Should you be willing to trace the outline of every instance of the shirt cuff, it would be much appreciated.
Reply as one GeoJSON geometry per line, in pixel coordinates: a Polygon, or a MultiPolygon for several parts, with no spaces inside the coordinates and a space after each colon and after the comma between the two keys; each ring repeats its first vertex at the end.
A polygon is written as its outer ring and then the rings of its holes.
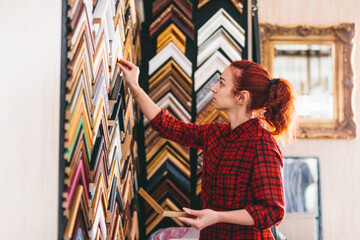
{"type": "Polygon", "coordinates": [[[164,116],[167,115],[167,110],[165,109],[161,109],[161,111],[150,121],[149,122],[150,127],[154,129],[155,130],[157,130],[158,126],[160,126],[160,122],[161,123],[164,116]]]}
{"type": "Polygon", "coordinates": [[[283,220],[285,212],[283,208],[279,208],[278,210],[271,213],[272,212],[265,211],[264,207],[262,206],[258,206],[250,205],[244,208],[250,215],[253,218],[254,222],[254,227],[261,229],[266,229],[279,225],[282,220],[283,220]]]}
{"type": "Polygon", "coordinates": [[[255,207],[250,206],[246,206],[245,209],[249,214],[252,218],[254,222],[254,226],[258,228],[260,228],[259,214],[260,214],[255,207]]]}

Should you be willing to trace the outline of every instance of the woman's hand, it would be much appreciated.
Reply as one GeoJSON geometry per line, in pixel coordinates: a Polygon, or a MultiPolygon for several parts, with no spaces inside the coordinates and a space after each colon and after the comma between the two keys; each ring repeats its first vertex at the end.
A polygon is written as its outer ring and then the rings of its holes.
{"type": "Polygon", "coordinates": [[[136,100],[137,104],[138,105],[145,116],[149,121],[153,119],[161,110],[152,100],[140,87],[138,83],[139,72],[139,68],[134,64],[131,62],[127,61],[123,59],[120,59],[120,60],[117,64],[122,72],[123,72],[126,83],[126,88],[130,88],[130,90],[134,100],[136,100]]]}
{"type": "Polygon", "coordinates": [[[184,217],[178,217],[177,219],[194,227],[199,230],[201,230],[206,227],[214,224],[218,223],[218,212],[215,211],[211,209],[194,210],[186,208],[183,208],[184,211],[190,215],[194,216],[194,218],[184,217]]]}
{"type": "Polygon", "coordinates": [[[127,61],[123,59],[120,59],[120,60],[117,64],[123,73],[127,84],[127,86],[129,86],[131,90],[135,90],[135,89],[139,88],[138,85],[139,69],[136,65],[131,62],[127,61]]]}

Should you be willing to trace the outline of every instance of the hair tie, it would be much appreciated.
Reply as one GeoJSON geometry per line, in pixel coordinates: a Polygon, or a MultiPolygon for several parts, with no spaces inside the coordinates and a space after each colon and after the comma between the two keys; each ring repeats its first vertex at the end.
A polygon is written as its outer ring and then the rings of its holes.
{"type": "Polygon", "coordinates": [[[271,87],[278,82],[278,78],[273,78],[270,82],[269,89],[269,91],[271,87]]]}

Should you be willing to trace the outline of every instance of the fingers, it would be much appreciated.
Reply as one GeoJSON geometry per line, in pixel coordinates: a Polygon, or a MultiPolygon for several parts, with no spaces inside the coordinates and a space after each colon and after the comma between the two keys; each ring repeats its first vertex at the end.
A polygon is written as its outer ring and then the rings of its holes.
{"type": "Polygon", "coordinates": [[[190,225],[194,227],[199,230],[200,230],[203,228],[200,226],[199,219],[193,218],[181,217],[177,217],[177,219],[187,224],[188,225],[190,225]]]}
{"type": "Polygon", "coordinates": [[[183,210],[187,213],[194,216],[201,216],[202,214],[201,210],[195,210],[183,207],[183,210]]]}
{"type": "Polygon", "coordinates": [[[128,71],[128,69],[119,63],[117,64],[122,72],[128,71]]]}
{"type": "Polygon", "coordinates": [[[121,64],[119,65],[122,65],[126,67],[131,70],[132,69],[136,66],[131,62],[123,59],[121,59],[117,62],[121,64]]]}
{"type": "Polygon", "coordinates": [[[194,225],[196,224],[196,220],[192,218],[182,217],[178,217],[176,218],[183,222],[189,225],[195,226],[194,225]]]}

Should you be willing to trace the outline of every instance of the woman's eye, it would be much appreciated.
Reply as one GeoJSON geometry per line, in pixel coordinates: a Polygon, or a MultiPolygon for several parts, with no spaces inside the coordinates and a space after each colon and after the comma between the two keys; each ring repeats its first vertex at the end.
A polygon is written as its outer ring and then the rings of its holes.
{"type": "Polygon", "coordinates": [[[223,86],[222,82],[220,81],[219,80],[219,85],[222,86],[223,86]]]}

